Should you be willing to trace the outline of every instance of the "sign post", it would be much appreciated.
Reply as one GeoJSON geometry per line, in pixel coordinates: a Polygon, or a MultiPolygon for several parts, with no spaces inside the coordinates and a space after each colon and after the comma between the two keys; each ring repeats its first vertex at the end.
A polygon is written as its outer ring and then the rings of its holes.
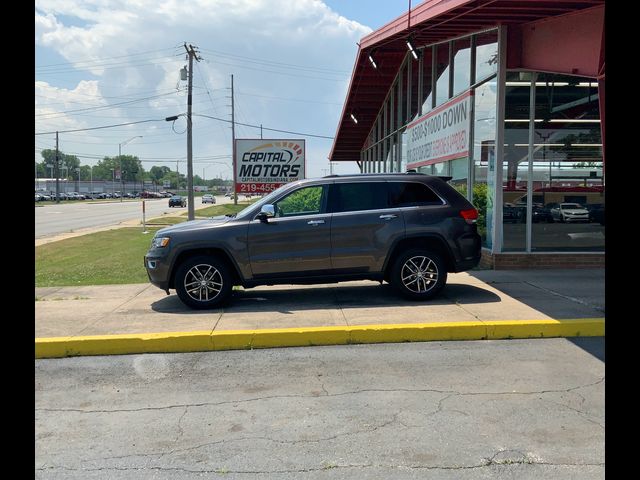
{"type": "Polygon", "coordinates": [[[146,219],[145,204],[145,200],[142,200],[142,205],[143,223],[143,234],[147,234],[148,232],[146,228],[146,219]]]}

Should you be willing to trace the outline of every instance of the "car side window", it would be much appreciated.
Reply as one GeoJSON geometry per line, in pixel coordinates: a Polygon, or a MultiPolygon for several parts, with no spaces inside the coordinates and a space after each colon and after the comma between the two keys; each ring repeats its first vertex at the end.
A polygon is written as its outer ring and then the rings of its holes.
{"type": "Polygon", "coordinates": [[[388,192],[389,194],[389,205],[392,207],[400,207],[430,205],[442,205],[443,203],[439,196],[426,185],[422,183],[412,182],[389,182],[388,192]]]}
{"type": "Polygon", "coordinates": [[[323,186],[311,186],[296,190],[274,204],[275,210],[275,217],[287,217],[307,215],[317,214],[321,212],[322,206],[322,200],[323,186]]]}
{"type": "Polygon", "coordinates": [[[336,183],[331,186],[330,203],[330,211],[335,213],[344,212],[374,210],[388,208],[387,201],[387,186],[386,182],[361,182],[357,183],[336,183]]]}

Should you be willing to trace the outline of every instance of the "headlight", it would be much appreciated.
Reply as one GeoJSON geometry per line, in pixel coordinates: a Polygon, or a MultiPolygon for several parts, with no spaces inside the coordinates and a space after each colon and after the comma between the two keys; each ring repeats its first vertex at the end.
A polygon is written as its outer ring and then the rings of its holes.
{"type": "Polygon", "coordinates": [[[154,237],[152,241],[151,247],[154,248],[163,248],[169,245],[170,239],[169,237],[154,237]]]}

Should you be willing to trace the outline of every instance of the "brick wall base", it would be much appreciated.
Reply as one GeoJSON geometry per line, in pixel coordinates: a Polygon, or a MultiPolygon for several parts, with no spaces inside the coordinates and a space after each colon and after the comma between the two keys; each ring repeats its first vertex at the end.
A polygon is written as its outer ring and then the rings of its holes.
{"type": "Polygon", "coordinates": [[[533,253],[529,254],[523,253],[506,253],[492,254],[489,250],[483,249],[481,259],[478,267],[484,269],[492,269],[499,270],[528,268],[535,269],[549,269],[568,268],[572,269],[587,268],[605,268],[605,253],[533,253]]]}

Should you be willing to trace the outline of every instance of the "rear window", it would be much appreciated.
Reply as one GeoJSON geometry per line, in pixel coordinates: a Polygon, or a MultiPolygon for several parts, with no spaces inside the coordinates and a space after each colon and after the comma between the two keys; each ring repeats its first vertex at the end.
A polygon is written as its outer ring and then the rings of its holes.
{"type": "Polygon", "coordinates": [[[388,186],[389,204],[392,207],[423,206],[421,205],[442,205],[442,200],[426,185],[422,183],[412,182],[389,182],[388,186]]]}
{"type": "Polygon", "coordinates": [[[332,185],[330,198],[331,206],[331,211],[336,213],[340,212],[374,210],[387,208],[387,203],[386,182],[361,182],[357,183],[337,183],[332,185]]]}

